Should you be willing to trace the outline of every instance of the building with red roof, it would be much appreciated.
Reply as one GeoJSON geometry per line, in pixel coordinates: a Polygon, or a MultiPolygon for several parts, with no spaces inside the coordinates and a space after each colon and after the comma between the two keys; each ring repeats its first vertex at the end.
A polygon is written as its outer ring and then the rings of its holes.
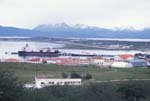
{"type": "Polygon", "coordinates": [[[32,58],[30,59],[29,59],[25,62],[32,63],[43,63],[43,59],[41,58],[32,58]]]}
{"type": "Polygon", "coordinates": [[[122,60],[126,60],[134,58],[135,57],[131,54],[121,54],[117,56],[118,58],[118,59],[122,60]]]}
{"type": "Polygon", "coordinates": [[[2,61],[7,62],[21,62],[21,60],[16,58],[7,58],[9,59],[5,59],[2,61]]]}

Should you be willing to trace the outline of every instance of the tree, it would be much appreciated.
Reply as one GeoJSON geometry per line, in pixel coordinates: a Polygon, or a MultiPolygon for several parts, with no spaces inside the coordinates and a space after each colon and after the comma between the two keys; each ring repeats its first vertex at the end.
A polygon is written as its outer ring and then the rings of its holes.
{"type": "Polygon", "coordinates": [[[130,82],[129,83],[120,85],[120,86],[117,91],[118,92],[121,94],[122,98],[127,100],[128,101],[139,101],[141,99],[145,99],[146,98],[148,94],[148,90],[140,83],[136,82],[134,84],[132,81],[130,82]]]}
{"type": "Polygon", "coordinates": [[[86,75],[82,77],[85,81],[86,80],[92,79],[92,74],[91,76],[88,72],[86,75]]]}
{"type": "Polygon", "coordinates": [[[80,76],[82,75],[75,72],[72,72],[70,76],[70,78],[83,78],[80,76]]]}
{"type": "Polygon", "coordinates": [[[68,74],[67,74],[63,72],[62,74],[62,78],[68,78],[68,74]]]}
{"type": "Polygon", "coordinates": [[[11,73],[6,71],[0,71],[0,101],[17,101],[17,100],[23,93],[23,88],[21,84],[17,82],[17,78],[11,73]]]}

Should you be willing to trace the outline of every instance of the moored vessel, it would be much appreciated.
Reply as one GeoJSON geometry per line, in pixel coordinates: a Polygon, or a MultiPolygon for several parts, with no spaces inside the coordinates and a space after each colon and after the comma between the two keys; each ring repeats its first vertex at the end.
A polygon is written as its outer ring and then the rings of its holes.
{"type": "Polygon", "coordinates": [[[40,51],[29,50],[29,46],[27,43],[26,45],[23,49],[22,51],[18,51],[18,55],[21,56],[25,56],[23,57],[28,56],[33,56],[46,57],[58,57],[60,52],[57,50],[53,50],[49,48],[45,48],[38,50],[40,51]]]}

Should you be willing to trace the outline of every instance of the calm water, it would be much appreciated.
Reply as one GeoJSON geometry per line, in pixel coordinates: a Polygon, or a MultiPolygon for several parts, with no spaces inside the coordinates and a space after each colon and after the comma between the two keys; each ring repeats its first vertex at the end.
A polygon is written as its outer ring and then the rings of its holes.
{"type": "MultiPolygon", "coordinates": [[[[21,58],[17,56],[19,55],[12,55],[11,52],[19,52],[17,51],[22,50],[25,45],[28,44],[31,49],[32,47],[32,50],[38,50],[42,48],[61,48],[65,46],[66,45],[60,44],[51,43],[41,42],[26,42],[20,41],[22,42],[18,41],[20,42],[16,41],[0,41],[0,59],[13,58],[21,58]],[[7,53],[7,54],[4,53],[8,52],[7,53]]],[[[110,50],[87,50],[71,49],[60,49],[61,52],[74,53],[91,54],[106,55],[111,55],[126,54],[130,54],[141,53],[139,52],[143,53],[140,51],[124,51],[114,50],[116,51],[112,50],[114,51],[110,50]]]]}

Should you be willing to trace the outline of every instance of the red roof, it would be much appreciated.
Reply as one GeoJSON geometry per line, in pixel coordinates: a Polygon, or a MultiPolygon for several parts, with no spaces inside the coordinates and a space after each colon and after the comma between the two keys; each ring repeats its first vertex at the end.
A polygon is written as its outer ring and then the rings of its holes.
{"type": "Polygon", "coordinates": [[[9,58],[4,60],[6,62],[21,62],[21,60],[14,58],[9,58]]]}
{"type": "Polygon", "coordinates": [[[55,61],[56,64],[61,65],[77,65],[81,64],[81,60],[80,59],[72,58],[50,58],[48,59],[44,59],[47,61],[55,61]]]}
{"type": "Polygon", "coordinates": [[[122,54],[118,55],[120,58],[126,60],[124,59],[132,58],[134,56],[131,54],[122,54]]]}
{"type": "Polygon", "coordinates": [[[41,62],[41,58],[33,58],[26,61],[35,62],[41,62]]]}

